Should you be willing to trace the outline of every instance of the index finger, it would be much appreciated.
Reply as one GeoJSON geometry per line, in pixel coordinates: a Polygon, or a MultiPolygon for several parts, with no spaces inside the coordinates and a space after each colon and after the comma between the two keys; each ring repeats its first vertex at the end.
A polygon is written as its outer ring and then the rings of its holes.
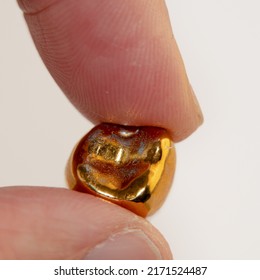
{"type": "Polygon", "coordinates": [[[129,1],[115,0],[111,1],[103,0],[47,0],[18,0],[20,5],[24,12],[31,33],[37,48],[45,64],[56,81],[70,100],[81,113],[95,123],[104,122],[110,122],[131,125],[150,125],[164,127],[170,131],[175,142],[182,140],[192,133],[202,122],[202,115],[198,104],[190,86],[178,48],[173,36],[165,3],[161,0],[135,0],[129,1]]]}

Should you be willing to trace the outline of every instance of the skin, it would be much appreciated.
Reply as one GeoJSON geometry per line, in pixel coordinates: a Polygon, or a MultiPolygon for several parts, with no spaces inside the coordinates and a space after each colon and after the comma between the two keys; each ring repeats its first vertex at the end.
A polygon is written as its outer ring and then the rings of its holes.
{"type": "MultiPolygon", "coordinates": [[[[81,113],[94,123],[109,122],[132,125],[151,125],[164,127],[170,131],[174,143],[183,140],[196,130],[203,120],[202,114],[192,89],[189,83],[177,45],[173,37],[165,3],[161,0],[115,0],[111,1],[103,0],[19,0],[18,4],[22,10],[36,46],[46,66],[67,97],[81,113]]],[[[60,188],[39,188],[19,186],[0,188],[0,259],[7,259],[172,259],[172,254],[166,241],[160,233],[147,221],[120,207],[91,196],[60,188]]]]}

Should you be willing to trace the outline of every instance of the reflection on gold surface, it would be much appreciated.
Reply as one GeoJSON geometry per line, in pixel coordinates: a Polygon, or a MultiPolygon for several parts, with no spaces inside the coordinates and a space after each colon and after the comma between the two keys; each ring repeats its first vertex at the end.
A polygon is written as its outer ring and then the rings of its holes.
{"type": "Polygon", "coordinates": [[[149,127],[128,127],[120,125],[110,124],[101,124],[90,131],[80,142],[76,148],[71,158],[70,176],[70,187],[75,190],[91,193],[104,198],[121,205],[142,216],[152,213],[160,207],[164,200],[170,187],[175,168],[175,150],[166,130],[161,128],[149,127]]]}

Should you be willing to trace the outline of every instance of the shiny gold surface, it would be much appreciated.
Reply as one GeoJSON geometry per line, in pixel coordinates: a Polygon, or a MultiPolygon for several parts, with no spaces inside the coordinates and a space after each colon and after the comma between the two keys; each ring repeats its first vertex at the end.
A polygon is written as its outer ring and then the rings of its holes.
{"type": "Polygon", "coordinates": [[[171,185],[175,167],[175,149],[166,130],[161,128],[151,127],[143,127],[125,126],[105,123],[97,126],[84,136],[75,149],[71,156],[67,171],[67,177],[70,188],[78,191],[90,193],[103,198],[120,205],[144,217],[156,211],[162,204],[166,196],[171,185]]]}

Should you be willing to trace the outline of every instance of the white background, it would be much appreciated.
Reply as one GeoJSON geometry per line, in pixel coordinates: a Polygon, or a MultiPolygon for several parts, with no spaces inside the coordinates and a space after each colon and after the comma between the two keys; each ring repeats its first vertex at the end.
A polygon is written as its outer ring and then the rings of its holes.
{"type": "MultiPolygon", "coordinates": [[[[189,77],[204,112],[205,123],[196,133],[182,143],[177,144],[178,164],[173,188],[166,202],[160,211],[148,219],[165,235],[177,259],[260,259],[260,100],[260,4],[259,0],[167,0],[174,32],[184,59],[189,77]]],[[[64,168],[73,145],[93,126],[81,116],[66,99],[48,73],[33,45],[22,15],[15,1],[0,1],[0,185],[32,185],[65,186],[64,168]]]]}

